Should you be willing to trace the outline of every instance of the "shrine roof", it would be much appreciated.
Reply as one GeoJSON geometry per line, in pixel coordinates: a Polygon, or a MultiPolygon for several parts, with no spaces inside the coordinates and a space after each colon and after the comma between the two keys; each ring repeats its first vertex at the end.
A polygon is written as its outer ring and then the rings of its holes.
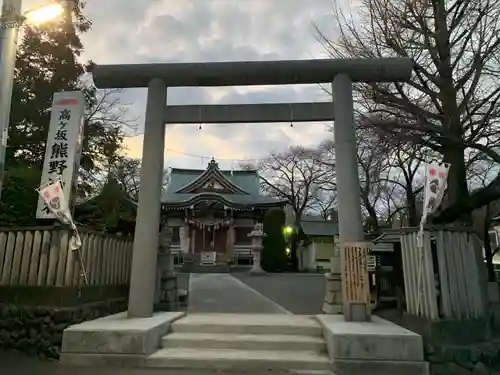
{"type": "Polygon", "coordinates": [[[162,197],[162,203],[167,206],[181,206],[190,205],[203,200],[220,200],[228,205],[245,206],[259,206],[280,205],[284,205],[284,200],[277,199],[272,197],[261,195],[259,175],[256,170],[220,170],[216,162],[213,159],[209,164],[206,170],[190,169],[183,169],[175,168],[171,170],[170,179],[169,183],[162,197]],[[206,187],[210,181],[217,183],[220,190],[206,187]]]}
{"type": "Polygon", "coordinates": [[[230,206],[232,205],[241,206],[266,206],[273,205],[280,206],[286,203],[284,200],[277,199],[273,197],[258,195],[249,195],[227,194],[215,193],[205,192],[207,193],[189,194],[176,194],[169,196],[165,193],[162,203],[168,206],[178,206],[191,205],[202,201],[213,200],[218,200],[230,206]]]}
{"type": "Polygon", "coordinates": [[[301,221],[301,227],[304,233],[309,236],[313,237],[317,237],[334,236],[339,234],[338,223],[332,221],[328,221],[319,216],[304,216],[301,221]]]}

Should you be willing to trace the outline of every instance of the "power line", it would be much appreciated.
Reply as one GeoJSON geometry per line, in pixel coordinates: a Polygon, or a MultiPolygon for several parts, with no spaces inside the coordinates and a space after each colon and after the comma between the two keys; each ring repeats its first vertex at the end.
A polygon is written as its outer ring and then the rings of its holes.
{"type": "Polygon", "coordinates": [[[214,158],[217,162],[217,160],[221,161],[242,162],[255,162],[260,160],[263,158],[249,158],[245,159],[231,158],[226,158],[214,156],[207,156],[188,153],[168,148],[164,148],[166,149],[166,151],[177,154],[185,156],[192,157],[204,160],[205,159],[210,159],[214,158]]]}

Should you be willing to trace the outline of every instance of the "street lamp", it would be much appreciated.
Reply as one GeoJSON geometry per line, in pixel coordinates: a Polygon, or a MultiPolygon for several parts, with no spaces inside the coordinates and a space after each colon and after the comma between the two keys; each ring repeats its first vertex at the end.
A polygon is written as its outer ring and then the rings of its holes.
{"type": "Polygon", "coordinates": [[[17,54],[17,42],[19,29],[24,22],[36,24],[40,24],[54,19],[63,13],[64,9],[63,4],[51,2],[45,5],[21,13],[22,0],[0,0],[0,109],[0,201],[4,179],[5,161],[10,115],[12,92],[14,79],[16,52],[17,54]]]}
{"type": "Polygon", "coordinates": [[[62,4],[58,3],[53,3],[55,4],[50,4],[40,7],[26,11],[22,16],[28,23],[37,25],[54,19],[60,16],[64,12],[64,8],[62,4]]]}

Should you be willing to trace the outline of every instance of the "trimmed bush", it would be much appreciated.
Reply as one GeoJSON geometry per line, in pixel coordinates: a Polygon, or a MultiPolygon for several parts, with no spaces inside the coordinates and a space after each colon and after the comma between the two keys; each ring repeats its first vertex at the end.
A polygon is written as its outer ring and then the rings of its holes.
{"type": "Polygon", "coordinates": [[[261,258],[261,264],[263,269],[268,272],[278,272],[286,270],[287,264],[286,243],[284,235],[285,219],[285,213],[283,209],[279,208],[272,208],[266,212],[263,224],[265,236],[263,240],[263,247],[261,258]]]}

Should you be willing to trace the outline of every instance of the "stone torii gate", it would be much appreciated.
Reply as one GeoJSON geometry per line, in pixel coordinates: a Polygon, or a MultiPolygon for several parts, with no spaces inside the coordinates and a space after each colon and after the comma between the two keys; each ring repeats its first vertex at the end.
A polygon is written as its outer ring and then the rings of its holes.
{"type": "MultiPolygon", "coordinates": [[[[155,290],[155,275],[159,236],[161,190],[164,161],[165,123],[229,123],[248,122],[329,121],[335,119],[334,129],[339,209],[340,243],[352,243],[364,241],[360,201],[353,105],[352,82],[391,82],[408,80],[412,72],[412,61],[405,58],[387,58],[370,60],[357,59],[349,60],[320,59],[314,60],[193,63],[140,64],[120,65],[96,65],[93,70],[94,83],[99,88],[129,88],[148,87],[139,198],[134,243],[128,313],[129,317],[143,318],[152,316],[155,290]],[[298,103],[247,105],[167,106],[167,87],[270,85],[332,83],[333,103],[298,103]]],[[[348,320],[354,319],[350,306],[344,306],[344,314],[348,320]]]]}

